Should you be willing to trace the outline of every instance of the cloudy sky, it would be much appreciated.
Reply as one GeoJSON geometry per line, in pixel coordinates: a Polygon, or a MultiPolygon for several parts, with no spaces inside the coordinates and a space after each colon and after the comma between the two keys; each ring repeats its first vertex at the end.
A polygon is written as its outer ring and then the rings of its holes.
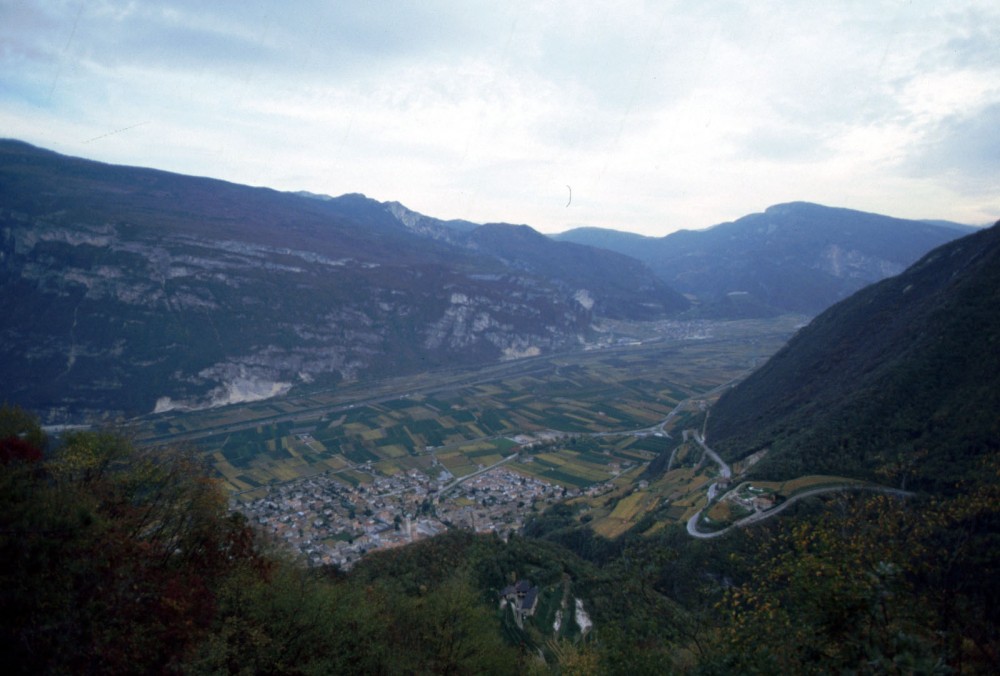
{"type": "Polygon", "coordinates": [[[547,233],[587,224],[654,235],[724,222],[784,201],[804,200],[912,218],[942,218],[977,224],[1000,219],[1000,3],[995,0],[874,0],[534,1],[422,0],[400,1],[0,0],[0,134],[73,155],[272,187],[332,194],[359,192],[441,218],[527,223],[547,233]]]}

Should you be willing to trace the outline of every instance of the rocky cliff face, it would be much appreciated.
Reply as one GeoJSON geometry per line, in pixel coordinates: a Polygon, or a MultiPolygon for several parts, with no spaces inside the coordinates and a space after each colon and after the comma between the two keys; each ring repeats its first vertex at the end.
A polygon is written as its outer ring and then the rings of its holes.
{"type": "Polygon", "coordinates": [[[564,250],[578,256],[578,245],[524,254],[536,263],[521,267],[474,249],[467,241],[472,224],[450,226],[394,205],[386,205],[357,195],[319,199],[140,169],[108,166],[61,156],[18,143],[0,141],[0,360],[6,399],[38,411],[50,422],[80,421],[99,414],[130,415],[181,408],[196,408],[266,398],[303,386],[334,386],[338,382],[412,372],[440,366],[472,365],[578,347],[589,333],[595,309],[630,286],[648,295],[671,294],[643,268],[617,275],[622,256],[598,251],[588,263],[615,271],[616,285],[558,272],[564,250]],[[555,271],[545,271],[538,260],[550,260],[555,271]]]}
{"type": "Polygon", "coordinates": [[[899,274],[903,271],[904,267],[900,262],[871,255],[856,249],[846,248],[837,244],[830,244],[821,251],[814,268],[837,279],[845,280],[857,280],[863,285],[899,274]]]}
{"type": "Polygon", "coordinates": [[[0,216],[3,244],[4,314],[2,362],[8,374],[8,395],[34,406],[47,406],[55,418],[90,409],[133,413],[221,405],[275,396],[299,384],[338,382],[444,364],[474,363],[575,347],[586,335],[591,317],[587,307],[572,298],[553,297],[543,285],[512,276],[462,275],[444,266],[398,267],[346,257],[336,259],[297,249],[168,235],[146,238],[124,225],[61,224],[4,212],[0,216]],[[48,387],[61,393],[58,401],[46,399],[48,387]]]}

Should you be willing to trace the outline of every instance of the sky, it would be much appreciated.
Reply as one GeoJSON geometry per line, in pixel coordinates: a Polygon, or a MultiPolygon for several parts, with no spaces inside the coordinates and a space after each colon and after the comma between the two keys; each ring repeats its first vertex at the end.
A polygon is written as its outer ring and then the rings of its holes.
{"type": "Polygon", "coordinates": [[[528,1],[430,0],[402,1],[0,0],[0,134],[71,155],[281,189],[335,195],[358,192],[439,218],[528,224],[545,233],[592,225],[659,237],[681,228],[700,229],[789,201],[802,200],[908,218],[936,218],[981,225],[1000,219],[1000,3],[995,0],[880,0],[528,1]]]}

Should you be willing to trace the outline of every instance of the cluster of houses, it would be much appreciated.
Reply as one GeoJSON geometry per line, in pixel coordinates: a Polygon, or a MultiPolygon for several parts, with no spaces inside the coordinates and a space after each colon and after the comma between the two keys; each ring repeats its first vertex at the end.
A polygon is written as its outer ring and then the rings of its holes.
{"type": "Polygon", "coordinates": [[[567,494],[563,489],[533,477],[522,475],[506,467],[498,467],[466,480],[442,495],[442,484],[415,469],[389,477],[375,477],[370,484],[353,486],[337,478],[335,474],[324,474],[270,487],[266,497],[233,505],[256,524],[298,552],[312,565],[332,565],[346,570],[369,551],[399,546],[441,533],[449,528],[460,528],[481,532],[496,532],[504,538],[522,527],[525,516],[541,503],[550,503],[567,494]]]}
{"type": "Polygon", "coordinates": [[[762,512],[771,509],[776,505],[783,501],[783,497],[771,491],[755,487],[750,484],[746,484],[737,491],[730,493],[726,498],[741,506],[747,510],[753,512],[762,512]]]}

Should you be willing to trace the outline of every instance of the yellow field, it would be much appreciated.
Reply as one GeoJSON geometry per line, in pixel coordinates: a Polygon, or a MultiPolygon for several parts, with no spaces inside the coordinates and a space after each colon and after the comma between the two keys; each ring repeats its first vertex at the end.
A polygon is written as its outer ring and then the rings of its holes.
{"type": "Polygon", "coordinates": [[[599,535],[609,539],[614,539],[629,529],[630,524],[606,518],[594,521],[591,525],[593,531],[599,535]]]}
{"type": "Polygon", "coordinates": [[[242,473],[242,471],[235,468],[226,460],[223,459],[216,462],[215,467],[223,476],[227,481],[232,482],[234,481],[236,476],[242,473]]]}
{"type": "Polygon", "coordinates": [[[339,455],[335,455],[321,461],[321,464],[324,465],[330,469],[336,471],[343,469],[349,466],[349,464],[343,456],[339,455]]]}
{"type": "Polygon", "coordinates": [[[645,531],[644,535],[648,536],[653,535],[658,532],[664,529],[669,521],[663,520],[656,522],[652,527],[645,531]]]}
{"type": "Polygon", "coordinates": [[[296,438],[296,437],[289,436],[281,438],[281,445],[291,456],[297,460],[301,460],[301,454],[304,452],[310,452],[311,450],[306,444],[296,438]]]}
{"type": "Polygon", "coordinates": [[[646,494],[637,491],[623,498],[617,503],[609,517],[628,521],[632,520],[637,513],[642,508],[646,494]]]}
{"type": "Polygon", "coordinates": [[[467,466],[472,467],[467,458],[461,454],[455,454],[444,457],[440,455],[438,457],[439,462],[447,468],[450,472],[455,473],[456,468],[464,467],[467,466]]]}
{"type": "Polygon", "coordinates": [[[416,436],[410,431],[408,427],[404,426],[404,430],[409,438],[413,448],[422,448],[425,444],[423,439],[416,436]]]}
{"type": "Polygon", "coordinates": [[[322,453],[326,453],[327,449],[323,443],[316,439],[311,439],[305,444],[315,452],[322,453]]]}
{"type": "Polygon", "coordinates": [[[630,449],[626,448],[618,451],[618,454],[643,462],[651,460],[655,454],[639,449],[630,449]]]}
{"type": "Polygon", "coordinates": [[[379,462],[375,463],[374,467],[382,474],[386,476],[392,476],[401,472],[401,468],[390,460],[384,460],[379,462]]]}
{"type": "Polygon", "coordinates": [[[693,469],[689,468],[681,468],[670,471],[651,485],[651,489],[654,489],[668,496],[681,492],[686,492],[693,478],[693,469]]]}
{"type": "Polygon", "coordinates": [[[680,520],[683,523],[685,523],[702,509],[704,508],[707,503],[707,499],[705,495],[701,495],[698,499],[694,500],[692,504],[689,505],[680,520]]]}
{"type": "Polygon", "coordinates": [[[630,485],[637,481],[639,476],[645,471],[645,467],[640,465],[633,468],[621,474],[615,479],[612,481],[617,485],[630,485]]]}
{"type": "Polygon", "coordinates": [[[603,518],[595,519],[592,526],[594,531],[598,534],[608,538],[614,538],[629,530],[648,512],[656,507],[659,503],[659,499],[645,492],[637,491],[625,497],[618,502],[611,514],[603,518]]]}
{"type": "Polygon", "coordinates": [[[404,457],[409,455],[409,451],[401,445],[395,444],[390,444],[392,445],[380,446],[378,448],[379,454],[383,454],[391,458],[395,458],[404,457]]]}
{"type": "Polygon", "coordinates": [[[439,417],[438,413],[422,406],[417,406],[403,410],[409,418],[414,421],[420,421],[432,419],[439,417]]]}
{"type": "Polygon", "coordinates": [[[247,490],[239,495],[242,500],[250,501],[263,498],[268,494],[268,487],[259,487],[251,490],[247,490]]]}
{"type": "Polygon", "coordinates": [[[381,428],[376,428],[374,429],[369,429],[365,431],[360,434],[361,438],[365,441],[375,441],[383,439],[385,436],[385,431],[381,428]]]}
{"type": "MultiPolygon", "coordinates": [[[[619,405],[618,408],[623,412],[628,414],[638,420],[648,420],[654,423],[659,422],[666,413],[657,411],[651,411],[645,408],[639,408],[634,406],[624,405],[619,405]]],[[[654,408],[654,406],[650,404],[649,408],[654,408]]]]}
{"type": "Polygon", "coordinates": [[[730,502],[726,501],[718,501],[706,513],[708,517],[716,521],[723,522],[728,522],[732,520],[732,512],[730,502]]]}
{"type": "MultiPolygon", "coordinates": [[[[290,481],[302,476],[300,469],[301,466],[296,466],[285,463],[287,464],[276,465],[271,468],[270,474],[279,481],[290,481]]],[[[262,474],[262,478],[267,475],[262,474]]]]}
{"type": "Polygon", "coordinates": [[[684,495],[673,501],[676,505],[684,506],[689,505],[695,500],[705,503],[705,496],[700,489],[713,480],[709,477],[705,476],[696,476],[684,487],[683,491],[684,495]]]}

